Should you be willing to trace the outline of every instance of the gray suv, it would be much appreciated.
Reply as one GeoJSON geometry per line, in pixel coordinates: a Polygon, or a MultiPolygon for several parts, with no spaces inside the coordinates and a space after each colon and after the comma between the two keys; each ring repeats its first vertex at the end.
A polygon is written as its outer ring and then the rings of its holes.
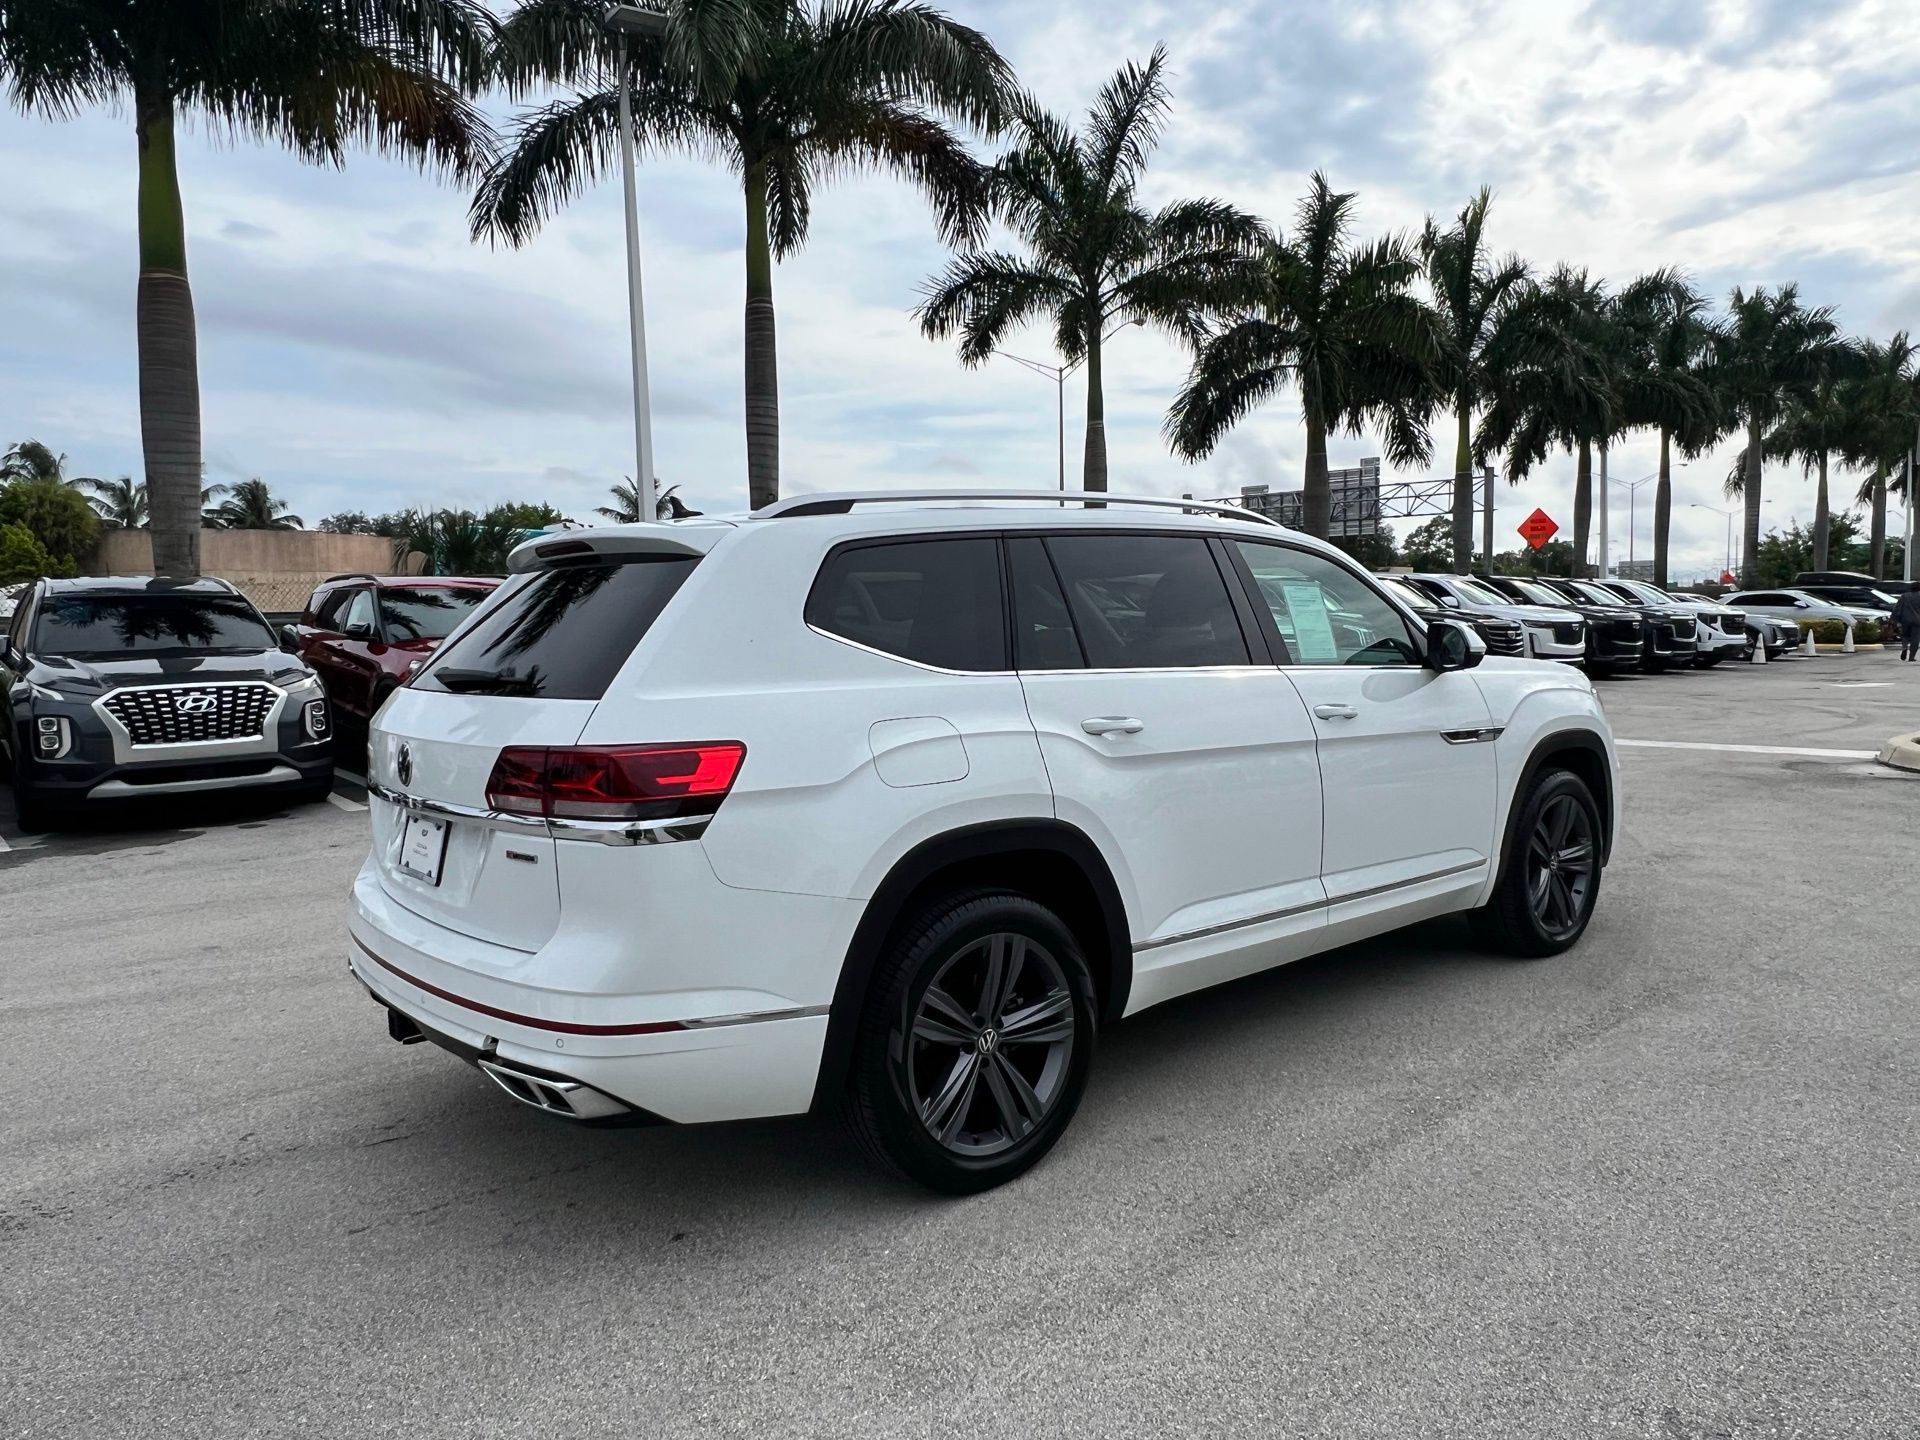
{"type": "Polygon", "coordinates": [[[18,820],[24,830],[44,829],[68,813],[109,801],[221,789],[274,787],[297,799],[319,799],[332,787],[331,716],[319,682],[304,662],[281,651],[273,631],[257,609],[229,583],[215,579],[175,582],[145,577],[37,581],[19,598],[0,647],[0,694],[7,702],[0,751],[11,773],[18,820]]]}

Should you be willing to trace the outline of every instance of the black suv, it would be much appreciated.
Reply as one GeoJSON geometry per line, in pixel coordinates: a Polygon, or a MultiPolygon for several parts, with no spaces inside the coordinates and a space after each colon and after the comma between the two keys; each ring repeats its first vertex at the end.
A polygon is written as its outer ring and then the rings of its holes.
{"type": "Polygon", "coordinates": [[[332,788],[331,715],[318,680],[303,662],[280,651],[274,632],[256,608],[225,580],[90,579],[37,581],[21,596],[0,649],[0,691],[7,705],[0,750],[11,771],[19,822],[24,829],[39,829],[80,805],[123,799],[245,787],[278,787],[296,799],[319,799],[332,788]]]}
{"type": "Polygon", "coordinates": [[[1542,583],[1572,600],[1599,607],[1612,606],[1639,617],[1643,626],[1642,667],[1650,673],[1693,665],[1698,648],[1698,618],[1692,610],[1676,605],[1657,605],[1624,598],[1595,581],[1543,577],[1542,583]]]}
{"type": "Polygon", "coordinates": [[[1639,668],[1644,662],[1646,624],[1637,612],[1625,609],[1616,599],[1599,602],[1559,587],[1561,583],[1541,577],[1517,577],[1475,572],[1474,578],[1520,604],[1547,606],[1575,612],[1586,622],[1586,645],[1585,668],[1590,675],[1602,676],[1623,670],[1639,668]]]}

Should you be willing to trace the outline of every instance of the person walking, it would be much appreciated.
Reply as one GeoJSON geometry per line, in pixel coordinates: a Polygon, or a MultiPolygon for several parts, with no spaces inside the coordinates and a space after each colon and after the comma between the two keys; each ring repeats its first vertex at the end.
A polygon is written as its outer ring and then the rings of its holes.
{"type": "Polygon", "coordinates": [[[1891,615],[1892,622],[1898,627],[1901,644],[1901,660],[1912,663],[1920,653],[1920,589],[1909,589],[1900,596],[1891,615]]]}

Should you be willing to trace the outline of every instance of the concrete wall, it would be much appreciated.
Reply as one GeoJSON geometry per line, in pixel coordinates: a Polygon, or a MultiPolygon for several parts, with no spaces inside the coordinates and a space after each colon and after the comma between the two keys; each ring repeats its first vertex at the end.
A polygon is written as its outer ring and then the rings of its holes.
{"type": "MultiPolygon", "coordinates": [[[[393,574],[393,542],[385,537],[298,531],[244,530],[203,530],[201,537],[203,573],[232,581],[265,612],[289,612],[301,609],[316,583],[329,575],[359,571],[393,574]]],[[[85,573],[100,575],[139,575],[152,573],[151,537],[145,530],[105,530],[85,573]]]]}

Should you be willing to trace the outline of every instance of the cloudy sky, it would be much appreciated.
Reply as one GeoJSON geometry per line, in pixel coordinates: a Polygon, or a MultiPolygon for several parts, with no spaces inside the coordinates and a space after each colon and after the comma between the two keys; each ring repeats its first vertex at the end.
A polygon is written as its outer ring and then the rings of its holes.
{"type": "MultiPolygon", "coordinates": [[[[1400,230],[1455,211],[1479,184],[1495,187],[1494,242],[1544,267],[1566,259],[1619,283],[1662,263],[1684,265],[1709,292],[1795,281],[1853,332],[1882,336],[1920,322],[1920,10],[1904,0],[954,0],[949,12],[991,33],[1033,91],[1059,112],[1078,112],[1111,69],[1168,43],[1177,108],[1146,185],[1148,201],[1218,195],[1285,224],[1311,170],[1360,193],[1364,228],[1400,230]]],[[[542,498],[584,515],[632,465],[618,182],[585,197],[523,251],[470,244],[462,194],[369,155],[336,172],[193,133],[181,158],[199,322],[209,478],[265,477],[310,523],[331,511],[542,498]]],[[[918,285],[944,258],[922,203],[904,187],[861,179],[817,196],[810,246],[778,271],[784,486],[790,491],[932,483],[1053,484],[1054,387],[1006,361],[968,372],[910,322],[918,285]]],[[[0,110],[7,201],[0,219],[0,444],[34,436],[67,453],[76,474],[139,471],[133,315],[135,156],[130,120],[109,112],[62,124],[0,110]]],[[[701,509],[745,503],[740,383],[741,201],[731,176],[687,162],[657,161],[643,168],[641,196],[659,472],[701,509]]],[[[1290,399],[1255,416],[1201,467],[1168,457],[1158,427],[1186,367],[1176,347],[1149,332],[1127,331],[1110,347],[1108,406],[1115,489],[1227,496],[1248,483],[1297,486],[1304,438],[1290,399]]],[[[1726,526],[1687,501],[1723,506],[1724,452],[1678,472],[1676,572],[1718,569],[1726,526]]],[[[1497,543],[1537,504],[1570,525],[1571,463],[1563,459],[1498,498],[1497,543]]],[[[1768,476],[1769,524],[1811,517],[1812,483],[1786,468],[1768,476]]],[[[1613,475],[1631,481],[1655,468],[1657,442],[1641,438],[1614,455],[1613,475]]],[[[1336,466],[1377,452],[1364,436],[1334,443],[1336,466]]],[[[1008,348],[1048,360],[1048,336],[1035,330],[1008,348]]],[[[1641,493],[1638,554],[1650,550],[1649,487],[1641,493]]],[[[1067,428],[1074,448],[1084,400],[1069,386],[1067,428]]],[[[1621,490],[1614,559],[1627,553],[1621,490]]]]}

